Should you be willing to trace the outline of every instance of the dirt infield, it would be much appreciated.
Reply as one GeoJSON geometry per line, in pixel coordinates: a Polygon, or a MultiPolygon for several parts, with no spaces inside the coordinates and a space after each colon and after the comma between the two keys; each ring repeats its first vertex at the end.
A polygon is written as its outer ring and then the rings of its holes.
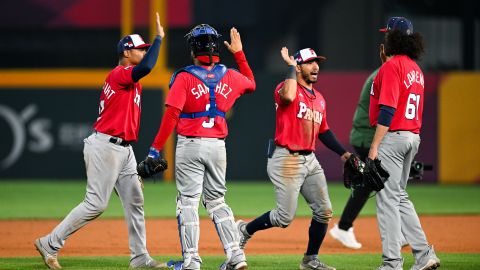
{"type": "MultiPolygon", "coordinates": [[[[127,233],[127,229],[123,219],[115,220],[101,220],[94,221],[72,236],[60,254],[64,256],[129,255],[127,233]]],[[[477,230],[480,226],[480,216],[429,216],[420,218],[430,243],[434,244],[437,252],[459,252],[480,253],[480,235],[477,230]]],[[[311,220],[304,218],[296,218],[292,224],[286,229],[275,228],[267,231],[259,231],[249,243],[246,250],[247,254],[302,254],[306,248],[308,227],[311,220]]],[[[33,243],[34,239],[49,232],[58,224],[59,220],[17,220],[15,221],[0,221],[0,257],[37,256],[33,243]]],[[[148,249],[152,255],[180,255],[180,249],[176,220],[170,219],[148,219],[147,224],[148,249]]],[[[327,235],[320,251],[322,253],[381,253],[380,239],[375,217],[358,218],[355,224],[355,231],[358,239],[363,245],[362,249],[358,250],[347,249],[327,235]]],[[[211,221],[207,219],[201,219],[201,227],[200,250],[201,255],[222,255],[223,251],[211,221]]],[[[332,220],[331,227],[337,220],[332,220]]]]}

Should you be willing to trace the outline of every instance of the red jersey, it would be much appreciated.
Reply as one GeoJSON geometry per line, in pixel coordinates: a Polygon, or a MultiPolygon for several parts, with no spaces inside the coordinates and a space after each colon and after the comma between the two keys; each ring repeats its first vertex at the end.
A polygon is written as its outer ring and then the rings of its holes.
{"type": "MultiPolygon", "coordinates": [[[[193,75],[187,72],[182,72],[177,75],[168,95],[166,101],[166,105],[180,109],[182,113],[190,113],[206,111],[210,103],[209,88],[199,79],[193,75]]],[[[216,104],[219,111],[227,112],[233,105],[237,98],[247,92],[253,92],[255,89],[255,82],[235,70],[228,69],[226,73],[216,86],[215,90],[216,104]]],[[[180,118],[177,125],[177,134],[185,136],[207,137],[214,138],[225,138],[228,134],[226,119],[217,115],[212,123],[208,116],[196,118],[180,118]]]]}
{"type": "Polygon", "coordinates": [[[315,89],[311,92],[297,83],[297,89],[296,98],[289,105],[284,105],[280,99],[279,91],[283,86],[285,82],[281,82],[275,89],[274,97],[276,109],[276,122],[275,141],[276,145],[282,146],[294,151],[303,150],[315,151],[315,143],[319,133],[323,133],[329,129],[326,116],[326,103],[324,97],[315,89]]]}
{"type": "Polygon", "coordinates": [[[410,131],[419,134],[422,123],[424,93],[424,77],[422,72],[415,61],[404,55],[396,55],[383,64],[374,80],[371,91],[369,112],[370,122],[371,126],[376,126],[380,109],[380,105],[385,105],[396,109],[389,130],[392,131],[410,131]]]}
{"type": "Polygon", "coordinates": [[[94,125],[94,129],[99,132],[107,134],[112,136],[119,137],[126,141],[137,141],[139,128],[141,108],[140,107],[142,88],[141,84],[132,80],[132,72],[133,66],[116,66],[108,75],[106,79],[100,96],[99,115],[94,125]]]}

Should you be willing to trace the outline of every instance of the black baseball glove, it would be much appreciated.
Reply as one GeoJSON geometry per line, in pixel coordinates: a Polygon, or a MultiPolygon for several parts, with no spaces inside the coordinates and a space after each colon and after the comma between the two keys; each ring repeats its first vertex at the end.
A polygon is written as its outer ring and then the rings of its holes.
{"type": "Polygon", "coordinates": [[[365,184],[377,192],[384,188],[384,184],[388,179],[390,175],[389,174],[382,166],[380,160],[378,159],[373,160],[369,158],[367,158],[365,163],[365,167],[364,178],[365,184]]]}
{"type": "Polygon", "coordinates": [[[344,186],[349,189],[355,189],[359,187],[364,187],[364,182],[363,178],[364,178],[365,163],[355,154],[351,154],[350,156],[344,164],[343,174],[344,186]]]}
{"type": "Polygon", "coordinates": [[[164,171],[168,168],[168,163],[161,155],[156,158],[148,157],[137,165],[137,169],[138,175],[142,177],[143,178],[147,178],[164,171]]]}

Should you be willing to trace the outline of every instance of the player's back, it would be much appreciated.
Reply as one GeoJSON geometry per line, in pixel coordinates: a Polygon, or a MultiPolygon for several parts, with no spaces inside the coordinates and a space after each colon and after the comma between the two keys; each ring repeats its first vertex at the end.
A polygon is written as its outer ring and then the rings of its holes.
{"type": "Polygon", "coordinates": [[[398,100],[397,111],[392,119],[392,124],[390,128],[392,130],[408,130],[418,134],[421,127],[423,111],[424,91],[424,76],[422,71],[415,61],[404,55],[394,56],[391,60],[394,60],[393,64],[397,65],[400,73],[400,78],[401,82],[400,93],[398,100]]]}
{"type": "MultiPolygon", "coordinates": [[[[181,72],[175,78],[167,98],[166,104],[180,109],[183,114],[189,114],[207,111],[210,106],[210,96],[208,86],[198,78],[187,72],[181,72]]],[[[225,113],[228,112],[239,97],[247,92],[251,92],[255,90],[254,83],[237,71],[232,69],[228,69],[225,74],[215,87],[215,102],[218,110],[225,113]]],[[[177,125],[177,133],[184,136],[223,138],[228,135],[227,123],[225,118],[217,115],[213,121],[207,116],[195,118],[183,118],[181,117],[177,125]]]]}

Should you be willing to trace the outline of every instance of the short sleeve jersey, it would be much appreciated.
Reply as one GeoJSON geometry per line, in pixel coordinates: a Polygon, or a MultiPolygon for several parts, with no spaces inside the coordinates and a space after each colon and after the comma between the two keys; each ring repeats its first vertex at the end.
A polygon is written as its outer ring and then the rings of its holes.
{"type": "Polygon", "coordinates": [[[327,122],[326,107],[326,103],[322,94],[313,88],[311,92],[297,83],[297,91],[296,96],[292,103],[287,105],[282,103],[280,99],[279,90],[283,88],[284,82],[282,82],[275,88],[274,96],[276,111],[276,122],[275,141],[276,145],[285,147],[293,151],[304,150],[315,151],[315,143],[319,133],[323,133],[329,129],[327,122]]]}
{"type": "Polygon", "coordinates": [[[99,113],[97,120],[94,124],[94,129],[99,132],[107,134],[112,136],[119,137],[126,141],[137,141],[140,121],[141,107],[141,99],[142,87],[139,82],[134,82],[132,78],[132,72],[133,66],[116,66],[108,75],[106,79],[100,96],[99,113]]]}
{"type": "Polygon", "coordinates": [[[422,123],[424,93],[424,77],[422,71],[414,61],[405,55],[395,55],[390,60],[383,64],[374,80],[370,96],[370,101],[369,116],[371,125],[376,126],[381,105],[385,105],[396,109],[389,129],[391,131],[410,131],[419,134],[422,123]]]}
{"type": "MultiPolygon", "coordinates": [[[[210,103],[209,88],[199,79],[193,75],[187,72],[181,72],[176,77],[171,87],[166,100],[166,106],[171,106],[179,109],[183,113],[193,113],[206,111],[210,103]]],[[[253,92],[255,89],[255,84],[239,72],[229,68],[226,73],[216,86],[215,90],[215,94],[217,109],[221,111],[226,112],[230,110],[237,98],[247,92],[253,92]]],[[[213,121],[208,116],[196,118],[180,118],[177,127],[177,134],[185,136],[190,136],[216,138],[225,138],[228,134],[228,129],[226,119],[220,116],[216,116],[213,121]]]]}

